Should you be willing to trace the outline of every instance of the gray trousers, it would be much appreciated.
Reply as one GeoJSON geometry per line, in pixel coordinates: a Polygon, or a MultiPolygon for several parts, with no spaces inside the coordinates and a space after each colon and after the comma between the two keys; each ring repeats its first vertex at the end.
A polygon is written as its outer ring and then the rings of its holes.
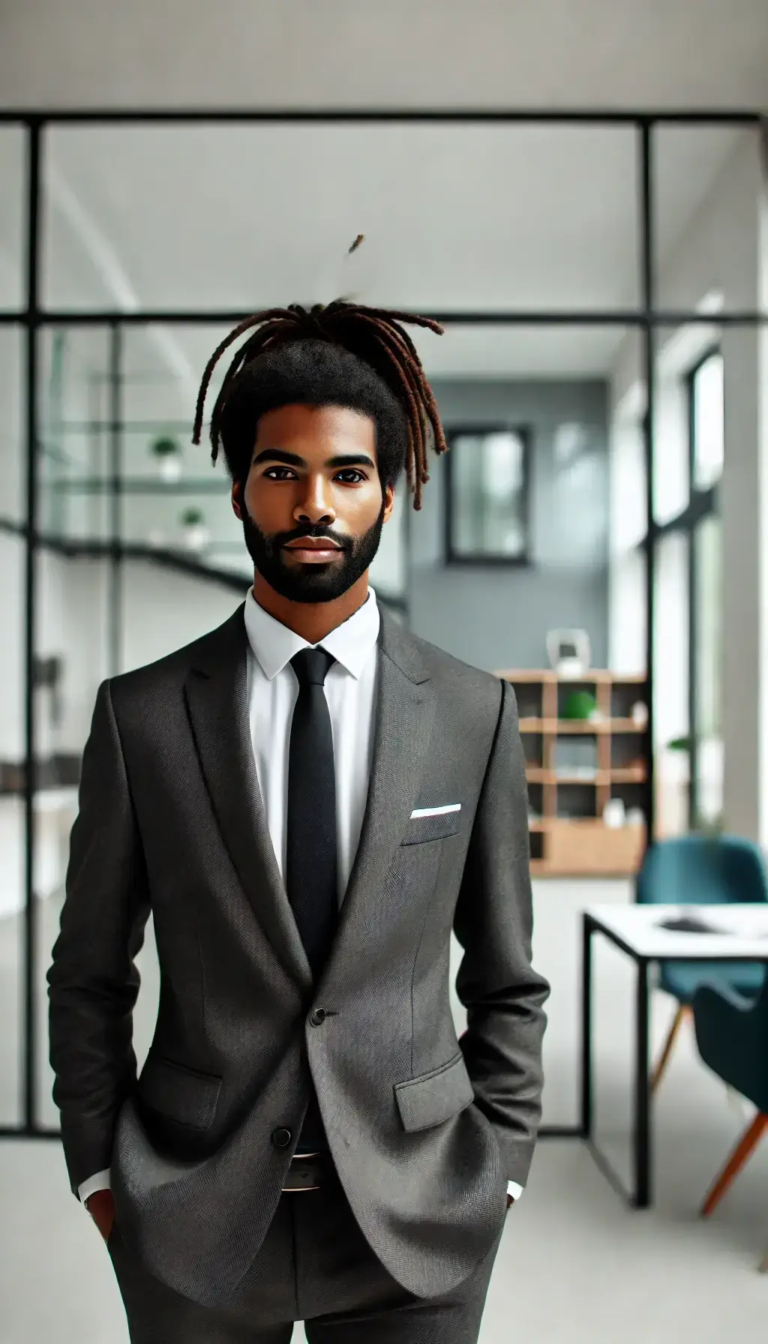
{"type": "Polygon", "coordinates": [[[134,1259],[115,1226],[108,1247],[125,1308],[131,1344],[289,1344],[295,1321],[304,1321],[308,1344],[471,1344],[476,1344],[493,1266],[503,1232],[503,1221],[490,1252],[468,1279],[443,1297],[419,1299],[400,1286],[379,1262],[361,1232],[336,1174],[320,1189],[283,1193],[266,1237],[242,1286],[247,1289],[236,1307],[220,1311],[202,1307],[161,1284],[134,1259]]]}

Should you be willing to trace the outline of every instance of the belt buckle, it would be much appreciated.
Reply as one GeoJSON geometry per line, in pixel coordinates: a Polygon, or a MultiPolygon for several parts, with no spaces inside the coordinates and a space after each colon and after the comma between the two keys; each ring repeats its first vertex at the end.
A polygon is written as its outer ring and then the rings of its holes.
{"type": "Polygon", "coordinates": [[[282,1192],[293,1193],[319,1189],[321,1185],[311,1182],[316,1181],[317,1173],[317,1155],[312,1154],[305,1157],[298,1157],[294,1156],[291,1160],[291,1171],[290,1176],[296,1183],[282,1188],[282,1192]]]}

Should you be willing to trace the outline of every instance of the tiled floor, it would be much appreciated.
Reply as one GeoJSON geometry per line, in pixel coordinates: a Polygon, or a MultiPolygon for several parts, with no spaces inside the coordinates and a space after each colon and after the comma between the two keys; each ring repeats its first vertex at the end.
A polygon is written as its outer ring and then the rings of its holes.
{"type": "MultiPolygon", "coordinates": [[[[723,1344],[734,1333],[742,1344],[762,1344],[768,1336],[768,1275],[757,1274],[757,1263],[768,1244],[768,1143],[757,1155],[712,1220],[704,1224],[695,1214],[703,1192],[750,1115],[747,1107],[732,1097],[699,1065],[690,1033],[680,1044],[655,1107],[657,1204],[647,1213],[630,1212],[622,1204],[577,1141],[542,1140],[527,1191],[509,1215],[491,1286],[481,1336],[482,1344],[534,1339],[541,1344],[723,1344]]],[[[0,1142],[0,1344],[125,1344],[128,1335],[109,1260],[97,1233],[69,1193],[59,1142],[0,1142]]],[[[599,993],[596,1006],[598,1073],[597,1110],[600,1128],[615,1153],[626,1152],[631,1031],[628,969],[607,953],[599,962],[599,993]]],[[[552,1034],[547,1067],[550,1118],[562,1121],[572,1103],[574,1032],[568,1028],[576,1003],[559,1004],[563,982],[573,988],[573,958],[567,948],[559,971],[555,925],[564,928],[559,910],[585,902],[562,883],[538,898],[549,903],[540,922],[543,968],[553,981],[552,1034]]],[[[0,924],[0,960],[3,970],[3,1120],[11,1119],[16,1068],[15,1050],[7,1032],[11,1002],[13,925],[0,924]]],[[[145,976],[136,1030],[140,1058],[151,1035],[157,987],[151,940],[142,960],[145,976]]],[[[654,1004],[653,1036],[658,1041],[670,1016],[668,1001],[654,1004]]],[[[42,911],[44,945],[49,947],[58,912],[53,904],[42,911]]],[[[50,1085],[43,1060],[38,1071],[44,1093],[50,1085]]]]}

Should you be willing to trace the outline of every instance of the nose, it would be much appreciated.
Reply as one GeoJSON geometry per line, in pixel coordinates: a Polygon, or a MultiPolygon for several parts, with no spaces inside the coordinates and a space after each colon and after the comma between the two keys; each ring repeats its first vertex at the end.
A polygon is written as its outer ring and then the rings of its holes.
{"type": "Polygon", "coordinates": [[[322,474],[306,477],[306,488],[301,499],[297,502],[294,512],[294,517],[297,523],[316,525],[320,523],[331,525],[335,520],[336,516],[331,493],[330,485],[322,474]]]}

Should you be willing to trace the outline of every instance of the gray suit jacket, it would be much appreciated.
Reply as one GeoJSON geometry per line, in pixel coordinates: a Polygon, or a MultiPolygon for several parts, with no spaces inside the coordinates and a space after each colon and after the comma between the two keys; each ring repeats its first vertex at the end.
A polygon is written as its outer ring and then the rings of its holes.
{"type": "Polygon", "coordinates": [[[205,1306],[232,1304],[273,1216],[307,1105],[311,1071],[336,1167],[355,1215],[374,1252],[405,1289],[424,1297],[445,1293],[471,1272],[490,1248],[506,1210],[506,1180],[526,1182],[540,1117],[542,1041],[548,985],[531,967],[532,922],[525,772],[513,688],[409,634],[383,611],[372,771],[363,829],[331,956],[315,986],[268,837],[249,735],[244,618],[242,605],[221,627],[164,659],[101,684],[83,760],[79,814],[73,829],[61,926],[49,970],[50,1054],[71,1187],[111,1164],[117,1218],[123,1237],[160,1281],[205,1306]],[[152,1046],[138,1080],[131,1017],[140,982],[134,963],[151,909],[161,970],[159,1011],[152,1046]],[[455,987],[468,1013],[468,1030],[458,1042],[449,1003],[449,945],[453,928],[464,952],[455,987]],[[454,803],[462,810],[427,818],[411,818],[412,810],[454,803]],[[288,1147],[277,1147],[272,1136],[282,1127],[292,1131],[288,1147]],[[319,1006],[330,1013],[316,1026],[311,1015],[319,1006]]]}

